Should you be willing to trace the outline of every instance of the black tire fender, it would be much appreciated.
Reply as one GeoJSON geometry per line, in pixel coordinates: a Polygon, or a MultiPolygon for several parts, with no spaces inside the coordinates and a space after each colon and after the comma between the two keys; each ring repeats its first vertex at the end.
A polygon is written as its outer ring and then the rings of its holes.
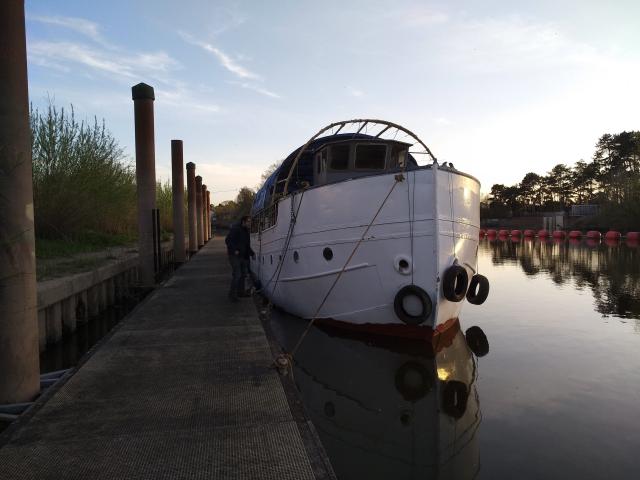
{"type": "Polygon", "coordinates": [[[459,265],[451,265],[445,272],[442,281],[443,294],[446,299],[453,302],[460,302],[465,296],[469,282],[468,278],[468,274],[465,268],[459,265]]]}
{"type": "Polygon", "coordinates": [[[484,276],[479,274],[475,274],[471,279],[467,292],[466,297],[469,303],[476,305],[480,305],[485,302],[488,296],[490,287],[488,279],[484,276]]]}
{"type": "Polygon", "coordinates": [[[445,413],[453,418],[458,419],[462,417],[466,411],[468,396],[469,393],[467,387],[463,382],[455,380],[446,382],[442,394],[442,408],[445,413]]]}
{"type": "Polygon", "coordinates": [[[401,288],[397,293],[394,299],[394,310],[399,319],[409,325],[418,325],[425,322],[431,315],[433,308],[431,299],[425,290],[415,285],[408,285],[401,288]],[[409,296],[414,296],[418,298],[422,306],[422,312],[418,315],[409,314],[405,309],[403,303],[404,299],[409,296]]]}
{"type": "Polygon", "coordinates": [[[478,358],[483,357],[489,353],[489,343],[487,338],[485,334],[481,328],[477,326],[473,326],[466,330],[465,335],[466,341],[469,348],[478,358]]]}

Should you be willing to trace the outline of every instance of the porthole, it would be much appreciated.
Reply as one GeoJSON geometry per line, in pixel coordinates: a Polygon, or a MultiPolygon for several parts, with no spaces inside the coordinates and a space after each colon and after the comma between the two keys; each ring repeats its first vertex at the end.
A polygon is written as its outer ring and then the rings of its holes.
{"type": "Polygon", "coordinates": [[[323,249],[323,257],[328,261],[330,261],[333,257],[333,253],[331,248],[327,247],[323,249]]]}
{"type": "Polygon", "coordinates": [[[403,254],[398,254],[394,259],[394,267],[397,272],[403,275],[408,275],[412,273],[413,266],[411,258],[407,255],[403,254]]]}
{"type": "Polygon", "coordinates": [[[274,256],[270,255],[270,263],[272,266],[273,262],[273,257],[274,256]]]}
{"type": "Polygon", "coordinates": [[[294,262],[298,263],[299,259],[299,255],[297,251],[294,251],[293,256],[294,262]]]}

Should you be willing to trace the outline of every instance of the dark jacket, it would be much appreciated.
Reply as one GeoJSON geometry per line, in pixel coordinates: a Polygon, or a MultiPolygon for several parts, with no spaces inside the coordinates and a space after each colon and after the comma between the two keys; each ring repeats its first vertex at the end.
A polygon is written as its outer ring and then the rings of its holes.
{"type": "Polygon", "coordinates": [[[235,255],[235,251],[239,252],[238,256],[245,259],[249,259],[254,253],[250,246],[250,234],[248,229],[239,223],[232,226],[225,239],[225,242],[227,246],[228,255],[235,255]]]}

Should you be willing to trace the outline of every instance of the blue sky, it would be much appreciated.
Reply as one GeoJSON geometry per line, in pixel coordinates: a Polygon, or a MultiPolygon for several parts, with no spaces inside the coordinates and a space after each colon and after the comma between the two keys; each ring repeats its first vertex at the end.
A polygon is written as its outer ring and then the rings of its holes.
{"type": "Polygon", "coordinates": [[[403,125],[418,134],[436,156],[479,178],[487,192],[493,183],[517,183],[527,171],[545,172],[555,165],[589,158],[601,133],[640,129],[638,113],[640,104],[640,1],[470,1],[452,2],[404,1],[249,1],[159,0],[98,2],[26,0],[30,97],[35,106],[45,106],[50,96],[59,107],[73,104],[80,118],[103,118],[132,161],[134,153],[133,108],[129,87],[142,81],[155,87],[157,176],[169,179],[171,138],[184,140],[185,161],[194,161],[217,202],[235,197],[235,189],[244,185],[255,187],[267,165],[281,159],[327,123],[350,118],[383,118],[403,125]]]}

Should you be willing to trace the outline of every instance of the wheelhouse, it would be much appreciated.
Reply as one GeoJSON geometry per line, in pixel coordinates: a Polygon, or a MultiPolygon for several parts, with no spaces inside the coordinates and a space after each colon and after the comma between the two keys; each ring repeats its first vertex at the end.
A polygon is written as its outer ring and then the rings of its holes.
{"type": "MultiPolygon", "coordinates": [[[[361,177],[381,174],[406,169],[418,168],[417,162],[409,152],[410,144],[399,141],[383,139],[363,134],[337,134],[315,140],[300,154],[301,147],[292,152],[282,163],[278,169],[267,179],[261,189],[257,192],[252,211],[254,215],[270,207],[276,199],[283,196],[287,178],[291,177],[286,194],[305,188],[315,187],[361,177]]],[[[261,224],[263,229],[276,222],[273,213],[263,212],[261,224]],[[265,216],[270,219],[265,224],[265,216]]]]}

